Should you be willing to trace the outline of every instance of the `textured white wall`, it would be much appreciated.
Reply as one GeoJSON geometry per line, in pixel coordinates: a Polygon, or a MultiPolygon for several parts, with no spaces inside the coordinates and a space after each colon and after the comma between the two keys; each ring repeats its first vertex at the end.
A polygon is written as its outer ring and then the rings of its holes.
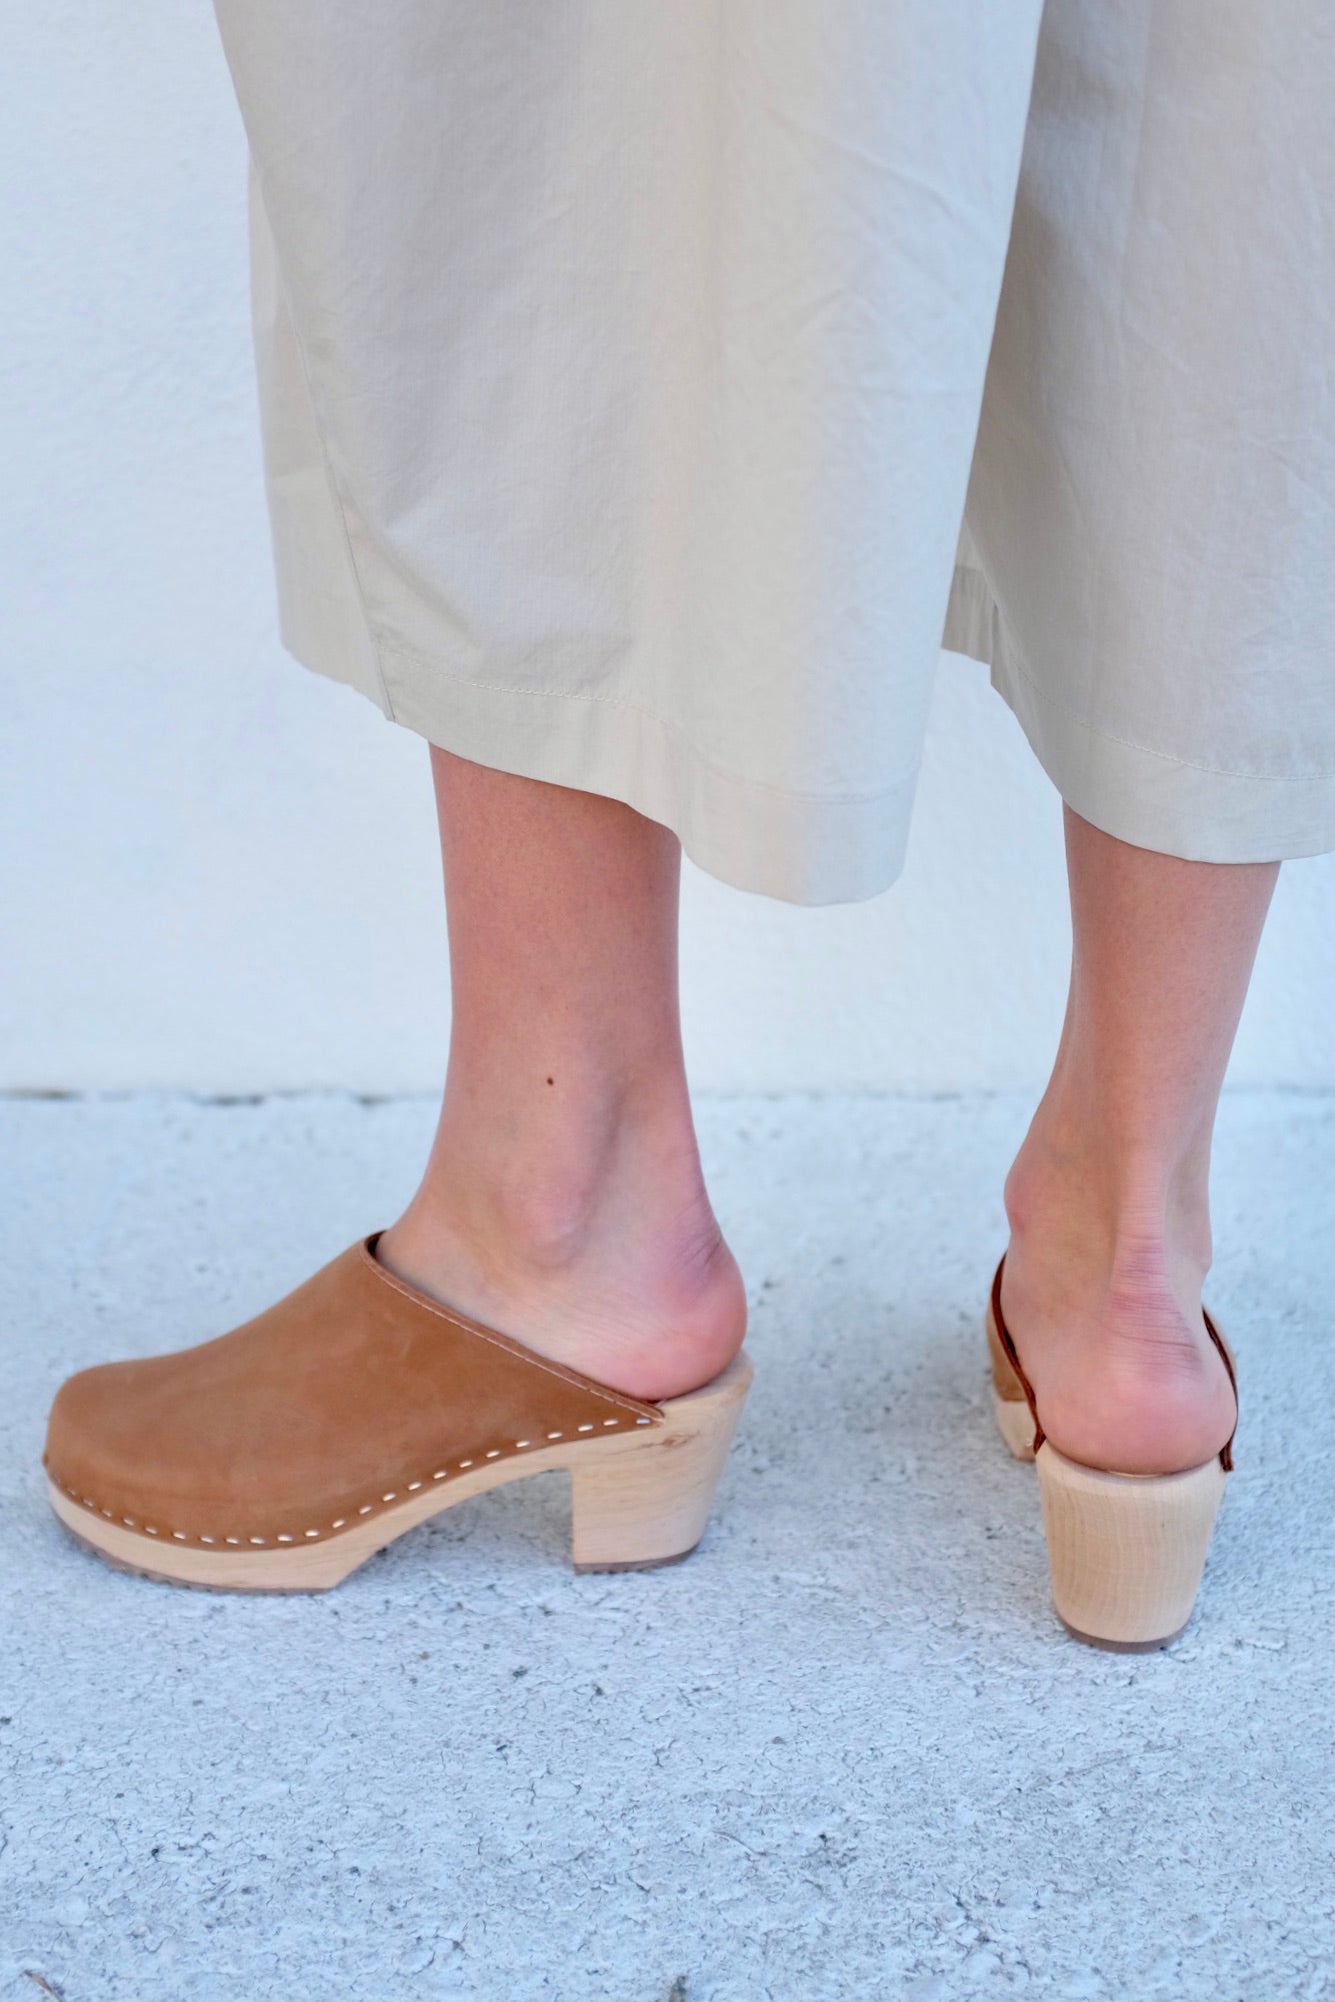
{"type": "MultiPolygon", "coordinates": [[[[112,11],[58,0],[15,13],[6,26],[10,101],[0,125],[0,169],[8,196],[0,252],[12,303],[1,326],[6,383],[0,426],[4,727],[0,763],[0,1089],[174,1086],[229,1092],[329,1084],[379,1092],[436,1085],[446,1032],[445,960],[426,757],[421,742],[283,656],[275,632],[251,379],[244,246],[244,143],[209,9],[112,11]]],[[[979,667],[945,656],[907,875],[875,903],[806,912],[746,897],[692,873],[687,883],[682,970],[693,1076],[700,1086],[778,1089],[859,1086],[945,1090],[1040,1081],[1056,1040],[1067,950],[1058,802],[979,667]]],[[[1329,1082],[1330,865],[1306,862],[1285,869],[1235,1057],[1235,1081],[1306,1085],[1329,1082]]]]}

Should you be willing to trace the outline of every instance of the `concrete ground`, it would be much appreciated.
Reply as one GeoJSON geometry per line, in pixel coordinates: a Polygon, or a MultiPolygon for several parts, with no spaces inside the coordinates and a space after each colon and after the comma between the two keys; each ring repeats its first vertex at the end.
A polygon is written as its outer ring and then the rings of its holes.
{"type": "Polygon", "coordinates": [[[0,1248],[9,1393],[0,1412],[0,1997],[5,2002],[446,2002],[938,2002],[1004,1996],[1288,2002],[1329,1996],[1330,1105],[1308,1097],[1247,1095],[1225,1102],[1217,1152],[1215,1308],[1239,1353],[1244,1408],[1237,1454],[1196,1620],[1170,1653],[1136,1658],[1083,1650],[1050,1617],[1033,1471],[1009,1462],[992,1433],[977,1317],[1002,1236],[998,1185],[1027,1113],[1017,1099],[714,1099],[699,1107],[715,1200],[751,1280],[756,1384],[705,1544],[688,1563],[656,1573],[577,1577],[567,1568],[564,1479],[545,1475],[463,1505],[398,1543],[328,1596],[260,1599],[182,1592],[110,1571],[67,1539],[46,1511],[38,1463],[45,1407],[60,1376],[95,1360],[189,1344],[256,1310],[404,1201],[425,1148],[434,1106],[307,1096],[222,1105],[175,1098],[4,1103],[0,1248]]]}

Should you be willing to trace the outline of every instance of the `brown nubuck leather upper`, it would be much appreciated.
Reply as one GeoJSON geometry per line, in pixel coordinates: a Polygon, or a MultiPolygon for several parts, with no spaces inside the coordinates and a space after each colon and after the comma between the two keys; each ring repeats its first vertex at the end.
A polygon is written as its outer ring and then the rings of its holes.
{"type": "MultiPolygon", "coordinates": [[[[1004,1254],[997,1264],[991,1291],[991,1310],[998,1337],[1025,1397],[1035,1428],[1033,1449],[1036,1454],[1046,1437],[1039,1419],[1035,1393],[1018,1357],[1013,1339],[1006,1325],[1001,1306],[1001,1284],[1005,1258],[1004,1254]]],[[[1229,1348],[1208,1312],[1202,1308],[1205,1326],[1224,1363],[1237,1405],[1237,1386],[1235,1368],[1229,1348]]],[[[1236,1417],[1234,1429],[1219,1455],[1223,1470],[1231,1472],[1233,1465],[1232,1446],[1237,1427],[1236,1417]]]]}
{"type": "Polygon", "coordinates": [[[665,1421],[660,1408],[607,1388],[432,1300],[390,1273],[373,1256],[379,1231],[349,1247],[278,1302],[236,1329],[188,1350],[82,1370],[61,1385],[50,1414],[44,1463],[53,1481],[84,1507],[146,1534],[204,1546],[277,1547],[333,1537],[402,1500],[498,1460],[665,1421]]]}

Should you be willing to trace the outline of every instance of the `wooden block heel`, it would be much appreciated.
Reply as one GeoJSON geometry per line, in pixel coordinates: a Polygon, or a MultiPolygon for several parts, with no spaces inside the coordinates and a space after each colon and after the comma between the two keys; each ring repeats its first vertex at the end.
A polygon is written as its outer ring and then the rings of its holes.
{"type": "Polygon", "coordinates": [[[1138,1476],[1098,1471],[1069,1460],[1045,1440],[1036,1457],[1055,1611],[1071,1635],[1087,1643],[1111,1650],[1148,1651],[1165,1646],[1183,1631],[1192,1613],[1226,1477],[1218,1457],[1189,1471],[1163,1476],[1138,1476]]]}
{"type": "Polygon", "coordinates": [[[606,1441],[602,1455],[572,1465],[572,1544],[575,1570],[582,1572],[647,1568],[674,1561],[692,1551],[702,1535],[752,1373],[748,1359],[740,1355],[717,1379],[697,1391],[661,1405],[668,1422],[664,1430],[606,1441]]]}
{"type": "MultiPolygon", "coordinates": [[[[1086,1644],[1116,1651],[1148,1651],[1166,1646],[1179,1636],[1191,1618],[1227,1474],[1232,1468],[1232,1440],[1209,1462],[1174,1474],[1147,1476],[1095,1469],[1068,1459],[1044,1437],[1033,1392],[1002,1314],[999,1294],[1004,1257],[996,1270],[984,1320],[992,1378],[994,1415],[1003,1440],[1014,1457],[1036,1461],[1054,1608],[1070,1635],[1086,1644]]],[[[1236,1375],[1229,1346],[1207,1312],[1204,1323],[1223,1360],[1236,1393],[1236,1375]]]]}

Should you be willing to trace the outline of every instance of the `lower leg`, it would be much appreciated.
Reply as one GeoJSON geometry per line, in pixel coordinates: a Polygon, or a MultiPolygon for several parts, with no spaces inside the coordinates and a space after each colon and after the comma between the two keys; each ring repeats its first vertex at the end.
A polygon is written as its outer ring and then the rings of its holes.
{"type": "Polygon", "coordinates": [[[1201,1319],[1201,1288],[1212,1258],[1207,1181],[1216,1106],[1278,864],[1216,865],[1188,861],[1133,847],[1100,832],[1067,808],[1065,818],[1073,929],[1071,991],[1053,1074],[1006,1182],[1005,1199],[1011,1234],[1003,1278],[1003,1307],[1052,1444],[1073,1459],[1130,1473],[1162,1473],[1202,1463],[1221,1448],[1233,1427],[1235,1406],[1225,1371],[1201,1319]]]}
{"type": "Polygon", "coordinates": [[[386,1266],[425,1292],[630,1395],[659,1399],[695,1388],[722,1369],[740,1345],[745,1326],[745,1292],[704,1190],[684,1071],[677,1001],[676,935],[680,847],[672,833],[615,801],[498,772],[432,748],[445,882],[453,1007],[447,1078],[438,1128],[421,1186],[377,1249],[386,1266]]]}

